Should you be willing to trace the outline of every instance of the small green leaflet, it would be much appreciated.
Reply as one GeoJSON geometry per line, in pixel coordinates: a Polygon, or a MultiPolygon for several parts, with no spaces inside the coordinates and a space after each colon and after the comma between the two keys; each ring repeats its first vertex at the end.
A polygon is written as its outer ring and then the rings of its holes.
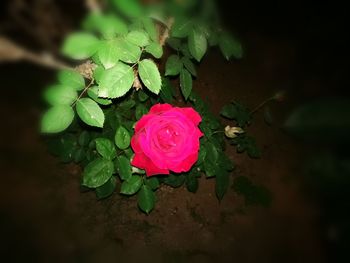
{"type": "Polygon", "coordinates": [[[158,59],[162,57],[163,53],[163,51],[162,47],[159,43],[153,42],[152,42],[147,46],[146,46],[145,50],[146,52],[151,54],[152,55],[156,58],[158,59]]]}
{"type": "Polygon", "coordinates": [[[100,61],[106,70],[107,69],[111,68],[116,65],[119,59],[118,50],[116,41],[115,41],[109,40],[111,41],[106,41],[101,44],[98,50],[98,54],[97,52],[100,61]]]}
{"type": "Polygon", "coordinates": [[[138,104],[136,107],[135,112],[135,116],[138,121],[143,115],[144,115],[148,113],[148,110],[144,104],[138,104]]]}
{"type": "Polygon", "coordinates": [[[117,158],[117,164],[119,175],[122,180],[128,180],[132,175],[132,170],[131,166],[130,161],[128,158],[123,155],[122,155],[117,158]]]}
{"type": "Polygon", "coordinates": [[[187,57],[182,57],[181,60],[186,69],[195,77],[196,77],[197,73],[196,75],[196,70],[194,65],[192,61],[187,57]]]}
{"type": "Polygon", "coordinates": [[[175,76],[179,74],[183,66],[181,61],[179,57],[176,55],[171,55],[167,60],[165,67],[165,76],[175,76]]]}
{"type": "Polygon", "coordinates": [[[177,17],[175,20],[173,25],[171,29],[171,35],[172,37],[183,38],[188,36],[192,28],[193,24],[191,19],[182,17],[177,17]]]}
{"type": "Polygon", "coordinates": [[[82,121],[91,126],[102,128],[103,126],[105,117],[103,112],[96,102],[89,98],[83,98],[79,100],[78,100],[76,104],[76,109],[78,114],[82,121]]]}
{"type": "MultiPolygon", "coordinates": [[[[197,173],[192,171],[190,173],[186,174],[186,187],[189,192],[195,193],[197,190],[199,185],[198,182],[197,173]]],[[[192,170],[194,170],[193,168],[192,170]]]]}
{"type": "Polygon", "coordinates": [[[41,122],[41,131],[44,133],[57,133],[62,131],[66,129],[72,122],[74,118],[74,112],[72,108],[70,106],[66,105],[59,105],[51,108],[44,114],[42,119],[41,122]]]}
{"type": "Polygon", "coordinates": [[[101,199],[109,197],[115,190],[116,186],[116,179],[113,175],[106,183],[100,186],[95,189],[96,195],[98,199],[101,199]]]}
{"type": "Polygon", "coordinates": [[[139,176],[133,175],[135,176],[131,176],[128,180],[122,182],[121,189],[120,193],[127,195],[132,195],[136,193],[141,188],[142,184],[142,178],[139,176]]]}
{"type": "Polygon", "coordinates": [[[109,160],[113,160],[116,156],[116,150],[114,145],[113,142],[106,138],[98,138],[95,140],[96,144],[96,148],[98,153],[104,158],[109,160]]]}
{"type": "Polygon", "coordinates": [[[83,175],[83,180],[82,185],[83,185],[90,188],[95,188],[101,186],[107,182],[111,177],[113,173],[114,166],[112,161],[106,159],[98,158],[87,165],[84,170],[83,175]]]}
{"type": "Polygon", "coordinates": [[[124,21],[112,15],[103,15],[95,12],[88,15],[86,19],[83,22],[83,27],[87,30],[98,31],[96,32],[101,33],[104,38],[109,39],[113,38],[117,35],[122,35],[127,34],[128,30],[127,26],[124,21]]]}
{"type": "Polygon", "coordinates": [[[77,91],[74,89],[68,86],[64,85],[55,85],[50,87],[46,90],[44,95],[46,100],[49,104],[54,106],[57,105],[71,105],[77,98],[77,91]]]}
{"type": "Polygon", "coordinates": [[[133,44],[138,45],[136,46],[142,47],[147,46],[149,43],[149,37],[148,35],[145,31],[141,30],[133,30],[128,33],[126,37],[126,40],[133,44]]]}
{"type": "Polygon", "coordinates": [[[126,63],[136,63],[139,59],[141,55],[142,51],[141,51],[140,47],[132,43],[131,43],[125,39],[118,39],[116,40],[116,44],[118,51],[119,59],[126,63]]]}
{"type": "Polygon", "coordinates": [[[119,149],[123,150],[129,147],[130,143],[130,135],[127,129],[123,126],[119,126],[116,131],[115,138],[115,143],[119,149]]]}
{"type": "Polygon", "coordinates": [[[192,56],[199,62],[201,62],[200,61],[206,52],[207,48],[207,41],[204,34],[198,30],[196,29],[192,29],[189,35],[188,42],[188,44],[189,50],[192,56]]]}
{"type": "Polygon", "coordinates": [[[131,67],[120,62],[118,62],[115,66],[103,72],[99,84],[99,97],[108,98],[115,98],[120,97],[126,94],[130,89],[133,83],[134,79],[134,73],[131,67]]]}
{"type": "Polygon", "coordinates": [[[99,104],[104,105],[108,105],[112,104],[112,100],[108,99],[100,98],[98,96],[98,91],[100,89],[96,86],[92,86],[94,87],[90,87],[87,92],[88,96],[98,103],[99,104]]]}
{"type": "Polygon", "coordinates": [[[158,42],[158,33],[156,29],[155,25],[151,19],[147,17],[142,20],[145,31],[147,32],[151,40],[155,42],[158,42]]]}
{"type": "Polygon", "coordinates": [[[89,144],[90,140],[90,136],[88,131],[82,131],[79,136],[78,141],[79,145],[82,146],[87,146],[89,144]]]}
{"type": "Polygon", "coordinates": [[[149,214],[152,209],[153,209],[155,204],[156,198],[154,193],[150,187],[146,185],[142,185],[141,189],[138,194],[138,205],[141,210],[146,213],[149,214]]]}
{"type": "Polygon", "coordinates": [[[158,188],[160,184],[158,178],[154,176],[154,177],[147,178],[146,181],[146,185],[150,187],[153,191],[157,189],[158,188]]]}
{"type": "Polygon", "coordinates": [[[58,78],[59,82],[63,84],[76,90],[80,90],[84,89],[85,85],[84,77],[77,72],[73,70],[62,70],[58,72],[58,78]]]}
{"type": "Polygon", "coordinates": [[[185,69],[182,69],[180,75],[180,83],[181,91],[185,99],[186,101],[191,93],[192,89],[192,77],[190,73],[185,69]]]}
{"type": "Polygon", "coordinates": [[[138,63],[140,64],[139,65],[138,69],[139,71],[139,75],[142,81],[147,88],[151,91],[156,94],[158,94],[161,89],[161,83],[162,83],[160,75],[158,68],[154,62],[149,59],[145,59],[138,63]]]}
{"type": "Polygon", "coordinates": [[[86,33],[80,32],[76,32],[78,33],[73,33],[68,36],[65,41],[63,45],[62,52],[65,55],[71,58],[79,60],[86,59],[92,56],[97,50],[99,43],[99,41],[94,35],[86,33]]]}
{"type": "Polygon", "coordinates": [[[232,36],[226,33],[223,33],[220,37],[219,42],[219,46],[225,58],[228,60],[233,56],[238,59],[242,58],[243,54],[243,49],[241,43],[236,39],[232,36]]]}
{"type": "Polygon", "coordinates": [[[144,11],[138,0],[112,0],[112,2],[117,8],[121,13],[129,17],[134,18],[142,16],[142,15],[144,11]]]}

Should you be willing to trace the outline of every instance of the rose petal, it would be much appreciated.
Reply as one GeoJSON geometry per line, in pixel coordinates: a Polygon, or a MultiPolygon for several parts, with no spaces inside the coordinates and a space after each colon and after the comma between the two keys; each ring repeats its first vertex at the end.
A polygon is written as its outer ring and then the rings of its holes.
{"type": "Polygon", "coordinates": [[[135,134],[145,127],[147,125],[148,121],[154,117],[154,115],[150,114],[146,114],[145,116],[144,114],[136,124],[134,130],[135,130],[135,134]]]}
{"type": "Polygon", "coordinates": [[[198,152],[196,152],[190,155],[179,164],[177,166],[173,167],[169,167],[169,169],[177,173],[185,172],[189,171],[196,161],[197,161],[198,157],[198,152]]]}
{"type": "Polygon", "coordinates": [[[202,120],[201,116],[192,108],[190,107],[186,107],[188,108],[177,108],[179,109],[183,112],[182,113],[186,115],[194,124],[195,125],[197,126],[202,120]]]}
{"type": "Polygon", "coordinates": [[[131,162],[131,165],[141,169],[143,169],[146,171],[146,175],[149,176],[151,176],[161,174],[169,174],[169,171],[166,169],[161,169],[154,165],[154,164],[147,156],[142,153],[138,153],[140,154],[135,154],[131,162]]]}
{"type": "Polygon", "coordinates": [[[158,104],[153,105],[150,110],[149,113],[154,114],[158,114],[169,110],[173,108],[172,105],[168,104],[162,104],[158,103],[158,104]]]}

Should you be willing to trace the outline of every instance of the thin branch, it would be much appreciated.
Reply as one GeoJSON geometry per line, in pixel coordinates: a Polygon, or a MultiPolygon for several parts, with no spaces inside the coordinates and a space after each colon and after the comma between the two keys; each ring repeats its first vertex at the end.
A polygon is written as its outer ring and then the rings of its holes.
{"type": "Polygon", "coordinates": [[[49,53],[43,54],[37,54],[22,47],[16,44],[10,40],[4,37],[0,37],[0,62],[15,62],[23,60],[27,61],[46,67],[54,69],[73,69],[73,68],[58,60],[54,58],[49,53]]]}
{"type": "Polygon", "coordinates": [[[168,37],[169,39],[169,33],[174,22],[174,18],[172,17],[170,17],[167,21],[167,25],[163,32],[162,33],[159,38],[159,42],[161,46],[164,46],[167,39],[168,37]]]}

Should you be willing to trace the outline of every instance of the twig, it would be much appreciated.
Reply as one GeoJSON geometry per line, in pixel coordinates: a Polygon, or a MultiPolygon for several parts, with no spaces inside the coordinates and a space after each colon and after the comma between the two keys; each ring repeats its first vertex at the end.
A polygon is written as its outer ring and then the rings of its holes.
{"type": "Polygon", "coordinates": [[[94,83],[94,79],[91,79],[90,83],[88,84],[80,94],[77,99],[73,102],[71,106],[73,107],[77,102],[85,93],[93,84],[94,83]]]}
{"type": "Polygon", "coordinates": [[[159,40],[159,44],[162,46],[164,46],[167,39],[168,37],[169,39],[169,33],[174,22],[174,18],[172,17],[170,17],[167,21],[167,25],[163,32],[160,36],[159,40]]]}
{"type": "Polygon", "coordinates": [[[58,60],[54,58],[49,54],[44,54],[40,55],[26,49],[18,45],[6,38],[0,36],[0,62],[9,62],[7,61],[14,62],[24,60],[46,67],[54,69],[73,69],[73,68],[58,60]]]}

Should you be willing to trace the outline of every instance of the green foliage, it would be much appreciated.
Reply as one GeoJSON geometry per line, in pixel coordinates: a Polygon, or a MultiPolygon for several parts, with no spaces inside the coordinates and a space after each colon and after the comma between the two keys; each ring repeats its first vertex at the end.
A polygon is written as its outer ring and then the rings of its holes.
{"type": "Polygon", "coordinates": [[[252,117],[251,114],[247,108],[237,102],[233,102],[224,106],[221,112],[222,116],[236,121],[238,126],[243,128],[247,125],[249,125],[252,117]]]}
{"type": "Polygon", "coordinates": [[[99,44],[99,40],[94,35],[87,33],[79,32],[71,34],[67,37],[63,45],[62,51],[64,55],[65,55],[73,59],[81,60],[82,59],[86,59],[92,56],[97,50],[99,44]]]}
{"type": "Polygon", "coordinates": [[[236,193],[243,196],[245,201],[246,206],[247,205],[259,205],[264,206],[266,207],[270,205],[272,198],[270,191],[264,187],[260,185],[255,185],[248,177],[242,176],[238,176],[240,177],[235,178],[233,184],[233,188],[236,193]]]}
{"type": "Polygon", "coordinates": [[[66,105],[58,105],[49,109],[43,116],[41,122],[41,131],[44,133],[57,133],[62,131],[66,129],[72,123],[74,116],[74,112],[72,108],[70,106],[66,105]]]}
{"type": "Polygon", "coordinates": [[[256,144],[256,142],[254,138],[245,134],[243,134],[231,140],[231,144],[235,145],[238,153],[247,152],[248,156],[252,158],[260,158],[261,156],[261,152],[258,148],[256,144]]]}
{"type": "Polygon", "coordinates": [[[78,72],[71,70],[63,70],[58,72],[58,79],[60,83],[66,86],[74,89],[80,91],[78,90],[82,90],[85,86],[85,82],[83,76],[78,73],[78,72]]]}
{"type": "Polygon", "coordinates": [[[144,184],[141,188],[141,189],[138,194],[138,205],[141,210],[146,213],[149,214],[154,207],[156,199],[155,195],[151,188],[149,186],[145,185],[144,184]]]}
{"type": "Polygon", "coordinates": [[[91,126],[103,128],[104,120],[105,119],[104,114],[102,110],[98,105],[98,104],[91,99],[89,98],[82,98],[77,101],[76,105],[76,109],[78,114],[82,121],[91,126]]]}
{"type": "Polygon", "coordinates": [[[94,188],[99,187],[106,183],[111,177],[113,173],[114,167],[113,162],[109,160],[101,158],[98,158],[87,165],[84,170],[83,175],[83,180],[82,185],[83,185],[90,188],[94,188]]]}
{"type": "Polygon", "coordinates": [[[132,195],[138,192],[140,189],[142,185],[142,178],[139,176],[138,176],[135,175],[130,177],[122,183],[120,193],[127,195],[132,195]]]}
{"type": "Polygon", "coordinates": [[[127,129],[123,126],[119,126],[116,131],[115,136],[115,143],[119,149],[123,150],[129,147],[131,138],[129,133],[127,129]]]}
{"type": "Polygon", "coordinates": [[[98,93],[99,97],[108,98],[115,98],[124,96],[131,88],[134,80],[134,75],[133,71],[131,67],[120,62],[118,62],[115,66],[103,72],[100,79],[99,84],[99,89],[98,93]]]}
{"type": "MultiPolygon", "coordinates": [[[[165,1],[163,5],[153,4],[146,7],[138,0],[112,0],[107,3],[108,11],[95,12],[87,15],[82,24],[82,30],[68,35],[62,46],[62,53],[69,58],[82,61],[87,70],[60,70],[57,76],[57,83],[53,83],[44,93],[44,98],[51,107],[44,115],[40,125],[43,133],[57,133],[65,131],[49,139],[49,151],[60,157],[62,161],[79,163],[84,169],[82,181],[83,186],[95,191],[97,199],[103,199],[113,194],[120,182],[120,193],[128,196],[137,194],[139,209],[148,214],[155,206],[156,197],[154,192],[163,184],[175,187],[185,186],[189,191],[195,193],[199,185],[199,177],[203,174],[208,178],[216,178],[215,192],[219,200],[223,198],[229,187],[233,165],[224,152],[223,127],[219,120],[211,112],[207,104],[192,90],[193,78],[197,77],[196,64],[201,61],[210,46],[218,45],[226,59],[242,57],[242,48],[239,42],[222,29],[214,6],[207,1],[202,3],[196,0],[179,2],[165,1]],[[130,146],[135,123],[156,103],[171,103],[175,105],[179,95],[178,88],[187,103],[198,111],[202,118],[200,128],[204,135],[201,139],[198,159],[190,171],[186,173],[147,177],[144,171],[130,165],[134,154],[130,146]],[[165,72],[160,72],[159,65],[164,65],[163,48],[164,43],[173,49],[174,53],[169,55],[165,64],[165,72]],[[179,87],[175,87],[167,76],[179,83],[179,87]],[[74,120],[75,110],[79,117],[74,120]],[[92,63],[84,64],[89,59],[92,63]]],[[[249,124],[251,117],[247,109],[236,102],[224,108],[222,115],[237,122],[242,127],[249,124]]],[[[246,151],[250,156],[257,157],[258,151],[252,138],[241,136],[231,141],[241,151],[246,151]]]]}
{"type": "Polygon", "coordinates": [[[149,59],[145,59],[139,62],[139,74],[142,81],[147,88],[151,91],[156,94],[158,94],[161,89],[161,77],[158,68],[154,62],[149,59]]]}

